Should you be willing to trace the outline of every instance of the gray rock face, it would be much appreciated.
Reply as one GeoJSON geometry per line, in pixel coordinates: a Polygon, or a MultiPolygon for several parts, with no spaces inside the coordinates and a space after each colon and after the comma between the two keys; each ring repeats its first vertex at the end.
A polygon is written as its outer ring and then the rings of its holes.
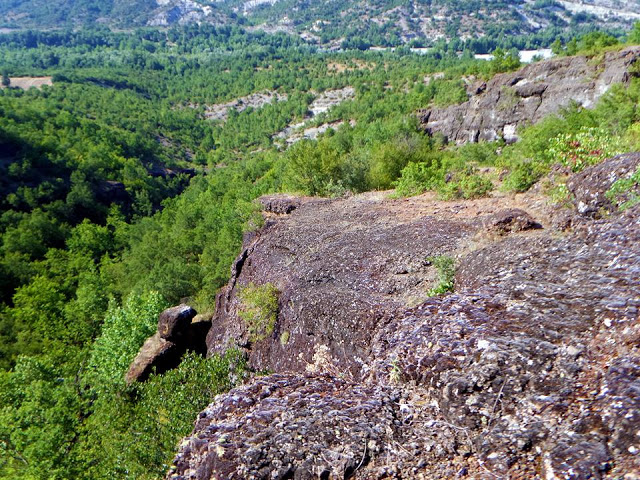
{"type": "Polygon", "coordinates": [[[629,68],[640,55],[640,47],[629,47],[620,51],[607,53],[601,63],[580,56],[561,58],[531,64],[516,72],[497,75],[485,84],[474,84],[468,101],[460,105],[420,111],[420,120],[425,131],[430,134],[441,133],[450,142],[460,144],[482,140],[491,141],[502,137],[509,143],[517,140],[517,127],[536,122],[568,105],[573,101],[588,109],[614,84],[629,82],[629,68]]]}
{"type": "Polygon", "coordinates": [[[149,13],[149,18],[147,22],[148,26],[159,26],[186,25],[196,23],[221,23],[226,18],[210,6],[191,0],[156,0],[157,8],[149,13]]]}
{"type": "Polygon", "coordinates": [[[640,167],[640,152],[620,155],[608,161],[585,169],[578,174],[573,176],[567,183],[567,187],[573,196],[574,203],[579,213],[586,216],[596,217],[604,213],[609,213],[615,208],[605,194],[615,182],[621,179],[628,178],[640,167]]]}
{"type": "Polygon", "coordinates": [[[578,216],[572,232],[555,231],[537,197],[499,198],[447,203],[430,202],[428,196],[402,200],[385,200],[369,195],[314,205],[303,205],[253,236],[238,262],[233,281],[223,296],[208,347],[214,350],[225,341],[243,344],[253,365],[279,372],[219,396],[198,418],[193,434],[184,440],[168,478],[207,479],[415,478],[420,479],[634,479],[640,464],[640,205],[597,221],[578,216]],[[235,287],[249,281],[278,283],[281,306],[273,336],[254,345],[247,341],[235,309],[235,287]],[[458,259],[454,294],[427,297],[435,275],[425,257],[444,253],[458,259]],[[290,331],[288,342],[281,342],[281,330],[290,331]],[[540,223],[545,229],[522,229],[540,223]]]}

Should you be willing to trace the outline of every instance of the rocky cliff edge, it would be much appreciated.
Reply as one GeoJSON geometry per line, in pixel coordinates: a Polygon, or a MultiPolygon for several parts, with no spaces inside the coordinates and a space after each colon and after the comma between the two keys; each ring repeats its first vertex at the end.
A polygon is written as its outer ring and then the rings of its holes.
{"type": "MultiPolygon", "coordinates": [[[[443,203],[428,195],[396,201],[378,193],[324,201],[283,197],[264,198],[267,220],[263,229],[247,237],[243,251],[234,264],[232,282],[221,292],[207,343],[210,353],[235,345],[245,349],[252,368],[276,372],[220,396],[198,416],[193,433],[183,441],[167,478],[208,479],[416,478],[421,479],[640,479],[640,206],[596,218],[578,209],[558,211],[534,193],[443,203]],[[244,292],[268,284],[277,304],[264,302],[273,321],[255,330],[256,305],[244,292]],[[436,295],[434,288],[443,283],[440,258],[455,259],[454,292],[436,295]]],[[[584,171],[573,179],[572,187],[585,202],[596,198],[614,181],[640,165],[640,154],[630,154],[584,171]]]]}

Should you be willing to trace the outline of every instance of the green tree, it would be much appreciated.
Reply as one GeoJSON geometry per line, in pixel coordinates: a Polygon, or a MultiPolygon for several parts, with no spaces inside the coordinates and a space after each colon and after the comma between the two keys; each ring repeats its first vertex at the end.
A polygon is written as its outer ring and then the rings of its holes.
{"type": "Polygon", "coordinates": [[[640,44],[640,22],[635,22],[632,29],[631,30],[628,35],[627,38],[628,43],[633,44],[635,45],[640,44]]]}

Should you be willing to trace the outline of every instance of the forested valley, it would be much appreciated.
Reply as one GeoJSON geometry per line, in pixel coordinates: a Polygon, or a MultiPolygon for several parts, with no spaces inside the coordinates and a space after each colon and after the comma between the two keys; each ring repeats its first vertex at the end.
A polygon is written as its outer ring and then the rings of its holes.
{"type": "MultiPolygon", "coordinates": [[[[629,88],[613,88],[593,110],[573,107],[521,132],[521,141],[512,145],[501,140],[458,147],[421,131],[416,114],[420,109],[464,102],[470,82],[521,67],[514,44],[495,49],[492,61],[477,60],[470,49],[459,51],[444,42],[422,55],[402,46],[392,51],[324,51],[286,34],[251,33],[236,27],[188,26],[165,30],[147,29],[116,33],[100,28],[71,31],[21,32],[0,35],[0,66],[4,87],[0,92],[0,233],[0,476],[4,478],[158,478],[166,473],[178,441],[191,430],[195,416],[217,394],[228,390],[249,375],[241,353],[234,350],[207,359],[189,353],[179,368],[141,384],[126,385],[124,375],[145,338],[155,331],[157,314],[168,306],[187,301],[203,316],[214,312],[216,291],[226,283],[245,234],[260,227],[262,220],[255,198],[268,193],[285,192],[332,197],[367,191],[395,189],[391,195],[408,196],[435,190],[442,199],[481,197],[495,188],[523,192],[551,171],[551,165],[560,157],[573,172],[618,153],[640,148],[640,84],[634,78],[629,88]],[[51,77],[50,85],[26,90],[17,87],[20,78],[51,77]],[[576,138],[588,147],[575,152],[576,138]]],[[[554,42],[556,55],[588,54],[595,62],[605,52],[640,42],[639,25],[624,37],[596,31],[554,42]]],[[[561,179],[544,187],[562,204],[566,191],[561,179]]]]}

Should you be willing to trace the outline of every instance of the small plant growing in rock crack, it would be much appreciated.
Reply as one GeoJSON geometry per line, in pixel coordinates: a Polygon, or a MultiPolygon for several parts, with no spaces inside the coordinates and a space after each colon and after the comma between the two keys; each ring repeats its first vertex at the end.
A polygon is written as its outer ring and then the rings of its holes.
{"type": "Polygon", "coordinates": [[[435,296],[450,292],[454,289],[455,266],[455,262],[454,258],[444,255],[436,256],[428,257],[427,260],[438,270],[438,282],[436,286],[432,288],[427,292],[429,296],[435,296]]]}
{"type": "Polygon", "coordinates": [[[391,383],[400,383],[402,375],[402,372],[397,358],[395,358],[391,363],[391,370],[389,374],[389,379],[391,383]]]}
{"type": "Polygon", "coordinates": [[[240,289],[238,296],[241,302],[239,311],[239,315],[245,323],[249,332],[250,340],[254,342],[263,340],[273,333],[278,313],[278,289],[271,283],[267,283],[263,285],[257,285],[252,282],[240,289]]]}

